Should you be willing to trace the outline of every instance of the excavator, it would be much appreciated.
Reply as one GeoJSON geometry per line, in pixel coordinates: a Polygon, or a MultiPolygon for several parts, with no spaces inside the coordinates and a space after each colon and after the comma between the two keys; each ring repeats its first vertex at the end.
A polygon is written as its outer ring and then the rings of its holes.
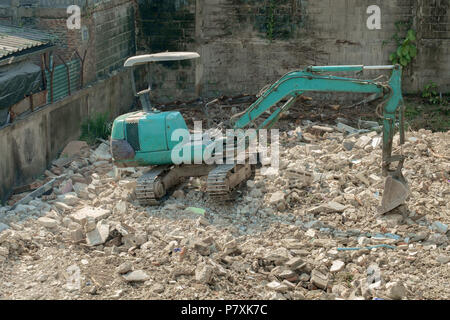
{"type": "MultiPolygon", "coordinates": [[[[152,167],[138,179],[135,194],[141,205],[160,205],[168,192],[187,178],[208,176],[206,191],[211,198],[220,202],[233,199],[233,191],[252,176],[255,165],[248,163],[240,163],[212,164],[194,152],[187,154],[192,158],[190,163],[179,163],[173,160],[173,151],[180,145],[180,140],[172,139],[177,130],[189,130],[180,111],[162,111],[152,106],[150,100],[151,84],[149,79],[147,89],[137,92],[134,71],[137,66],[142,65],[146,67],[155,62],[180,61],[200,58],[200,54],[193,52],[166,52],[130,57],[123,65],[131,71],[132,88],[144,110],[119,116],[113,123],[110,145],[114,163],[117,167],[128,167],[147,166],[152,167]]],[[[383,120],[382,172],[386,180],[381,205],[378,209],[378,214],[385,214],[403,204],[410,194],[408,184],[402,173],[405,156],[392,154],[394,136],[397,126],[400,133],[400,145],[405,142],[404,123],[404,107],[401,88],[402,69],[400,65],[374,66],[352,65],[340,66],[310,66],[303,70],[298,70],[287,73],[272,85],[267,87],[247,110],[230,118],[238,118],[234,123],[234,130],[253,128],[257,130],[270,129],[280,118],[305,92],[325,92],[370,94],[366,101],[379,101],[377,113],[383,120]],[[361,73],[366,70],[391,70],[390,80],[364,80],[353,78],[336,76],[337,73],[361,73]]],[[[204,150],[214,141],[206,139],[194,139],[187,142],[192,150],[204,150]]]]}

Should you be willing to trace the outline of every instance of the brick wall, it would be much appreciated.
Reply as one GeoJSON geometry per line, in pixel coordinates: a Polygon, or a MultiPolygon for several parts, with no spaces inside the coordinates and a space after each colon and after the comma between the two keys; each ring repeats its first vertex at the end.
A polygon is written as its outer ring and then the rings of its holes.
{"type": "Polygon", "coordinates": [[[77,58],[76,49],[82,57],[87,49],[85,67],[85,84],[100,78],[104,78],[122,66],[126,58],[135,54],[135,4],[133,0],[91,0],[87,1],[77,0],[33,0],[32,6],[27,5],[31,0],[0,0],[0,24],[2,20],[28,27],[42,30],[58,36],[57,48],[55,52],[55,64],[61,64],[59,57],[67,61],[77,58]],[[67,25],[68,16],[67,7],[74,4],[79,5],[82,10],[81,24],[82,28],[78,30],[68,30],[67,25]]]}

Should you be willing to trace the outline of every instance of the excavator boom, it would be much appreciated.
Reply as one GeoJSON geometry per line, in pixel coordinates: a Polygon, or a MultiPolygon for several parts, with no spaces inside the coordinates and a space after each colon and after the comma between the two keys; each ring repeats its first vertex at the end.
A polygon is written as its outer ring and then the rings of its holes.
{"type": "Polygon", "coordinates": [[[387,178],[381,206],[378,213],[383,214],[392,210],[406,201],[409,194],[409,190],[406,180],[401,173],[404,161],[404,156],[392,156],[392,147],[396,121],[398,112],[400,117],[400,143],[404,144],[404,122],[403,101],[401,89],[401,80],[402,70],[399,65],[387,66],[374,66],[350,65],[348,66],[312,66],[302,71],[289,72],[265,91],[254,104],[245,111],[235,123],[234,128],[241,129],[251,126],[261,129],[270,129],[278,120],[283,113],[287,111],[299,96],[306,92],[339,92],[372,94],[373,100],[382,98],[383,113],[379,115],[383,118],[383,175],[387,178]],[[361,72],[365,70],[392,70],[391,78],[385,83],[374,80],[365,80],[327,75],[323,73],[350,72],[361,72]],[[257,126],[255,122],[266,111],[271,111],[270,117],[257,126]],[[399,163],[395,171],[389,168],[394,161],[399,163]],[[288,100],[282,106],[276,107],[281,100],[288,100]]]}

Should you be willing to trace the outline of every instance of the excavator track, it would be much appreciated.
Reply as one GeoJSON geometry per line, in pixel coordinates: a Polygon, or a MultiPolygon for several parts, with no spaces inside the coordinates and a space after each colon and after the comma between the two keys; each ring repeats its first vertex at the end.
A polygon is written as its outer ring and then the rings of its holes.
{"type": "Polygon", "coordinates": [[[164,185],[162,182],[162,177],[170,171],[170,166],[159,166],[152,169],[144,174],[137,180],[136,195],[139,202],[142,206],[155,206],[161,204],[161,198],[166,194],[166,190],[164,185]]]}
{"type": "Polygon", "coordinates": [[[207,181],[207,188],[206,190],[210,197],[212,199],[216,201],[221,202],[229,201],[234,199],[233,191],[235,190],[237,186],[251,177],[254,172],[254,166],[247,164],[238,165],[234,164],[222,164],[224,165],[219,165],[209,173],[207,181]]]}

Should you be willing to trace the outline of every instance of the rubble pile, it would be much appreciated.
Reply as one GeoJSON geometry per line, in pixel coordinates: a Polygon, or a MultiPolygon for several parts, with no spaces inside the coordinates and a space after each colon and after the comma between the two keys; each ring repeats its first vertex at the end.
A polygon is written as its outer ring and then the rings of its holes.
{"type": "Polygon", "coordinates": [[[344,126],[307,125],[282,131],[280,170],[267,171],[265,176],[258,169],[255,177],[239,189],[236,201],[225,205],[215,203],[204,194],[205,179],[192,179],[181,185],[158,207],[141,207],[134,197],[135,180],[149,168],[113,168],[107,144],[103,143],[93,150],[81,142],[72,142],[36,186],[52,185],[35,199],[25,199],[29,192],[13,197],[8,206],[0,208],[0,298],[11,299],[339,299],[450,299],[450,232],[448,226],[450,222],[450,133],[433,133],[423,130],[407,133],[406,144],[396,150],[406,155],[404,174],[410,185],[411,195],[406,204],[383,216],[377,214],[384,186],[381,170],[381,135],[376,131],[364,130],[351,133],[344,126]]]}

